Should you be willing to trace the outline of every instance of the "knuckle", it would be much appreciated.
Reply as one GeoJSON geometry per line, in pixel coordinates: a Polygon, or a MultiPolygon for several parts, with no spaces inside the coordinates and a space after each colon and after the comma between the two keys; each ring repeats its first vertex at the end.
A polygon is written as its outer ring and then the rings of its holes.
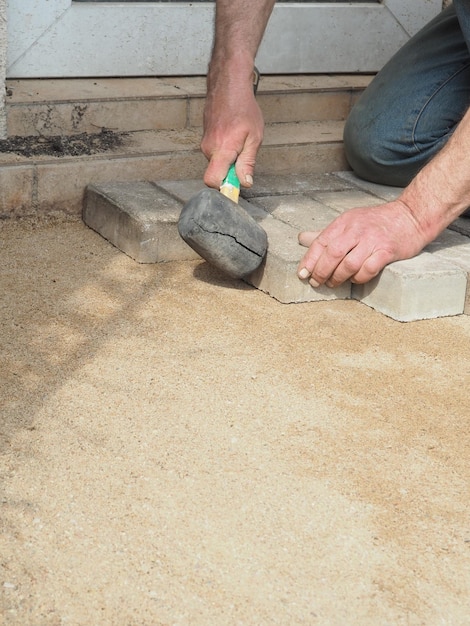
{"type": "Polygon", "coordinates": [[[328,245],[328,255],[336,259],[343,259],[349,250],[347,249],[341,241],[337,241],[333,240],[328,245]]]}
{"type": "Polygon", "coordinates": [[[356,273],[360,269],[362,265],[361,261],[350,256],[346,255],[343,261],[342,266],[343,273],[344,273],[350,276],[356,273]]]}
{"type": "Polygon", "coordinates": [[[327,271],[323,270],[320,268],[315,268],[315,269],[312,273],[312,278],[313,278],[318,282],[321,284],[325,283],[326,281],[330,276],[330,275],[327,271]]]}

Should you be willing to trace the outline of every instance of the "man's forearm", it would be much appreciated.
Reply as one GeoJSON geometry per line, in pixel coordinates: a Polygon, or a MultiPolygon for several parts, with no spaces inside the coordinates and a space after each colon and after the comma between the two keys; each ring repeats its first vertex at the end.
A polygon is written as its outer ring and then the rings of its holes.
{"type": "Polygon", "coordinates": [[[470,206],[470,108],[445,146],[418,174],[404,191],[400,198],[410,210],[427,242],[431,241],[455,219],[470,206]]]}
{"type": "Polygon", "coordinates": [[[275,0],[216,0],[216,12],[215,37],[209,74],[213,73],[217,74],[219,69],[229,67],[238,73],[251,75],[254,60],[275,2],[275,0]]]}
{"type": "Polygon", "coordinates": [[[207,94],[204,112],[204,132],[201,144],[201,149],[209,161],[204,177],[204,183],[218,189],[231,164],[236,163],[236,172],[241,184],[248,187],[252,185],[257,152],[262,142],[264,123],[262,114],[254,95],[253,84],[254,61],[273,7],[276,0],[216,0],[216,14],[215,37],[207,79],[207,94]]]}

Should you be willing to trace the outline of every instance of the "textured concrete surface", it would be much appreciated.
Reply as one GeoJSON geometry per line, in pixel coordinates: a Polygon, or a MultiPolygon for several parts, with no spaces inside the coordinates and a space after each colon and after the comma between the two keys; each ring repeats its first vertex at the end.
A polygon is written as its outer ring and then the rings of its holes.
{"type": "Polygon", "coordinates": [[[353,300],[286,306],[241,282],[228,280],[200,261],[139,265],[79,222],[39,228],[5,221],[0,222],[2,249],[1,295],[0,560],[0,621],[7,626],[107,626],[304,624],[467,626],[470,612],[470,433],[469,429],[470,317],[460,316],[401,325],[353,300]]]}
{"type": "Polygon", "coordinates": [[[467,235],[463,236],[457,232],[448,229],[442,233],[436,240],[427,246],[425,250],[437,258],[442,259],[449,262],[455,266],[460,268],[467,274],[467,282],[466,297],[464,313],[470,314],[470,248],[469,244],[470,228],[470,219],[466,218],[462,218],[456,221],[465,223],[467,235]]]}

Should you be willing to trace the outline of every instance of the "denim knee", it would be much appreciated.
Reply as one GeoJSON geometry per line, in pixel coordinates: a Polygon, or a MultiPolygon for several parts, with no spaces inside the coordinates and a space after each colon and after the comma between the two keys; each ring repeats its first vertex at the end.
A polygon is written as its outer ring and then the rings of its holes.
{"type": "Polygon", "coordinates": [[[352,169],[359,177],[376,183],[394,186],[406,186],[425,164],[428,157],[409,147],[405,149],[405,144],[400,141],[399,133],[391,131],[389,123],[385,120],[381,124],[380,117],[373,120],[367,115],[363,114],[360,106],[356,106],[351,112],[344,129],[344,147],[347,160],[352,169]]]}
{"type": "MultiPolygon", "coordinates": [[[[396,53],[374,79],[354,107],[345,126],[344,141],[346,156],[353,170],[361,177],[374,182],[397,186],[406,186],[423,166],[432,159],[447,141],[467,110],[470,102],[470,56],[466,38],[453,6],[437,16],[396,53]]],[[[470,8],[468,0],[459,0],[454,3],[462,14],[460,18],[462,23],[465,16],[469,18],[468,28],[470,32],[470,8]]]]}

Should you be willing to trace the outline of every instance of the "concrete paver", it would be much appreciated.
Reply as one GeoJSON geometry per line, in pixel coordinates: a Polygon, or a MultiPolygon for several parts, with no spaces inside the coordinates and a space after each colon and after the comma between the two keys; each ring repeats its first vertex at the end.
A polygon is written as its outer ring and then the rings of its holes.
{"type": "MultiPolygon", "coordinates": [[[[380,186],[357,188],[355,176],[340,173],[320,175],[261,176],[260,185],[244,191],[240,203],[268,232],[268,250],[265,261],[255,273],[247,278],[247,282],[284,303],[316,301],[326,299],[347,299],[351,297],[350,283],[334,290],[324,287],[316,289],[298,279],[295,270],[305,250],[298,244],[297,237],[299,230],[323,230],[341,211],[360,206],[374,206],[397,192],[380,186]]],[[[468,313],[470,304],[465,300],[470,273],[470,238],[448,230],[423,253],[413,259],[391,264],[368,285],[352,287],[352,297],[396,320],[408,321],[468,313]]],[[[153,206],[158,205],[158,197],[164,198],[166,194],[173,209],[171,220],[167,219],[165,202],[160,219],[156,211],[150,216],[145,202],[140,209],[142,224],[146,219],[155,231],[154,239],[144,236],[147,258],[170,261],[184,258],[184,251],[178,243],[177,220],[182,206],[204,186],[200,180],[156,180],[153,186],[153,206]],[[163,231],[157,237],[159,219],[163,231]],[[162,239],[167,239],[168,247],[161,246],[162,239]]],[[[126,192],[114,216],[112,206],[108,204],[97,209],[98,213],[106,211],[106,219],[97,217],[100,226],[89,224],[103,234],[103,227],[107,224],[106,238],[126,252],[133,246],[121,242],[137,235],[121,224],[123,208],[130,199],[129,212],[134,216],[139,213],[139,203],[134,201],[140,186],[133,192],[133,183],[119,187],[126,192]]],[[[138,256],[134,250],[131,255],[138,256]]]]}
{"type": "Polygon", "coordinates": [[[325,192],[315,192],[311,194],[313,198],[340,213],[344,212],[353,208],[377,205],[378,201],[377,196],[359,190],[353,189],[341,192],[333,192],[329,191],[325,192]]]}
{"type": "Polygon", "coordinates": [[[148,182],[140,182],[129,184],[124,183],[109,183],[98,186],[89,186],[84,204],[83,219],[87,225],[139,263],[154,263],[172,260],[189,260],[199,257],[179,236],[176,227],[181,210],[181,204],[175,199],[148,182]]]}
{"type": "MultiPolygon", "coordinates": [[[[446,229],[440,236],[424,249],[437,258],[447,261],[460,268],[466,273],[467,279],[467,288],[464,313],[470,314],[470,240],[468,236],[465,236],[457,232],[446,229]]],[[[470,222],[469,218],[463,218],[461,221],[470,222]]]]}
{"type": "Polygon", "coordinates": [[[360,285],[353,285],[352,294],[354,298],[396,320],[405,322],[428,319],[444,316],[461,315],[464,311],[467,277],[465,272],[455,265],[424,252],[413,258],[392,263],[384,268],[380,274],[367,283],[360,285]]]}
{"type": "Polygon", "coordinates": [[[182,204],[184,204],[199,192],[206,187],[201,179],[189,180],[173,180],[175,179],[163,180],[159,179],[153,183],[159,188],[167,192],[182,204]]]}
{"type": "Polygon", "coordinates": [[[341,179],[350,183],[357,188],[370,193],[388,202],[395,200],[400,195],[404,188],[382,185],[363,180],[350,171],[334,173],[341,179]]]}
{"type": "MultiPolygon", "coordinates": [[[[187,202],[200,191],[206,187],[201,180],[183,180],[179,181],[169,180],[157,180],[154,184],[167,192],[178,200],[183,204],[187,202]]],[[[257,221],[264,219],[267,213],[262,206],[257,203],[250,202],[241,196],[239,199],[239,205],[243,208],[257,221]]]]}
{"type": "Polygon", "coordinates": [[[325,300],[346,299],[350,297],[351,291],[351,283],[346,283],[334,290],[328,288],[324,286],[313,289],[307,281],[301,281],[297,278],[296,271],[299,262],[305,251],[297,242],[298,229],[269,215],[267,218],[259,222],[266,232],[268,237],[268,250],[264,262],[254,273],[247,277],[245,281],[273,297],[281,303],[288,303],[311,302],[325,300]]]}
{"type": "MultiPolygon", "coordinates": [[[[452,263],[467,273],[467,294],[463,313],[470,314],[470,247],[468,246],[470,234],[470,221],[469,217],[462,217],[457,219],[433,242],[426,247],[425,251],[432,253],[436,256],[452,263]],[[463,238],[459,235],[465,235],[463,238]]],[[[349,171],[337,172],[336,176],[360,189],[373,194],[387,202],[395,200],[402,192],[404,188],[376,184],[359,178],[353,173],[349,171]]]]}
{"type": "Polygon", "coordinates": [[[449,225],[449,229],[464,235],[470,238],[470,214],[468,209],[466,212],[466,217],[457,218],[454,222],[449,225]]]}
{"type": "Polygon", "coordinates": [[[309,231],[318,231],[323,229],[337,217],[338,213],[332,209],[304,195],[283,195],[279,196],[269,196],[257,197],[253,200],[262,207],[275,218],[295,228],[297,232],[302,230],[309,231]]]}
{"type": "Polygon", "coordinates": [[[241,195],[248,199],[256,197],[280,195],[303,194],[309,194],[310,192],[329,191],[339,191],[356,188],[354,184],[331,173],[321,173],[313,174],[309,172],[298,176],[291,173],[274,175],[261,173],[256,173],[256,183],[253,187],[248,189],[242,188],[241,195]]]}

